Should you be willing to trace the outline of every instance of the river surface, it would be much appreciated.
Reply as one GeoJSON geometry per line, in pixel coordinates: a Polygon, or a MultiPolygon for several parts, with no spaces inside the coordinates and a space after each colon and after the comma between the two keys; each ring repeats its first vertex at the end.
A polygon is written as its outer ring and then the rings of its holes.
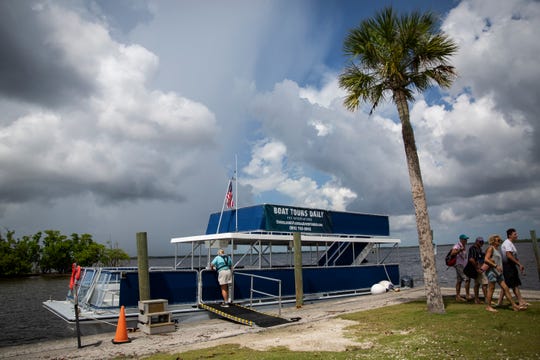
{"type": "MultiPolygon", "coordinates": [[[[76,344],[76,330],[74,324],[68,324],[42,307],[42,302],[49,299],[61,300],[65,298],[68,290],[69,276],[33,276],[24,278],[10,279],[0,279],[0,347],[24,344],[73,337],[76,344]]],[[[401,276],[408,276],[412,278],[414,287],[423,286],[423,277],[418,247],[406,247],[392,250],[388,255],[384,249],[379,256],[383,259],[387,254],[386,263],[399,262],[401,276]]],[[[521,277],[523,289],[540,290],[540,283],[537,273],[537,267],[531,243],[519,243],[517,246],[521,261],[526,268],[526,275],[521,277]]],[[[437,268],[440,285],[444,287],[453,287],[455,283],[455,269],[445,267],[444,258],[451,246],[447,245],[439,245],[437,249],[437,268]]],[[[111,339],[114,338],[115,326],[110,324],[90,325],[86,324],[81,327],[82,336],[106,332],[111,332],[111,339]]],[[[174,258],[149,258],[149,266],[173,266],[174,258]]]]}

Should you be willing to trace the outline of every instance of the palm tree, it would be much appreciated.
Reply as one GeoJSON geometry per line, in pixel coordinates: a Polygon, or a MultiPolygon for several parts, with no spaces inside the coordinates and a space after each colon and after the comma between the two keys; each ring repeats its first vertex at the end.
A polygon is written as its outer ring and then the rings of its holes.
{"type": "Polygon", "coordinates": [[[436,84],[442,87],[449,87],[456,75],[454,67],[450,65],[448,60],[457,50],[457,45],[449,38],[436,29],[436,17],[431,13],[416,13],[400,16],[389,7],[376,14],[374,18],[363,21],[358,27],[351,30],[344,42],[344,51],[350,58],[350,62],[338,79],[341,87],[348,91],[343,104],[351,111],[356,110],[361,102],[372,103],[370,116],[376,107],[390,95],[397,108],[402,128],[402,134],[407,162],[417,225],[420,252],[423,270],[428,309],[431,313],[445,313],[444,305],[437,277],[433,244],[426,199],[413,130],[410,119],[408,102],[414,100],[414,92],[421,92],[436,84]]]}

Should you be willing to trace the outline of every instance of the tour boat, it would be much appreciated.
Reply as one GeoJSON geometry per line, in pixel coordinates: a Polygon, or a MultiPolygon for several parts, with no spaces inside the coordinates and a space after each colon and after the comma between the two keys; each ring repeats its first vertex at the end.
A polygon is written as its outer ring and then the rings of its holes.
{"type": "MultiPolygon", "coordinates": [[[[222,300],[216,272],[209,268],[210,263],[221,247],[231,257],[233,264],[233,283],[231,287],[231,302],[248,306],[271,305],[281,306],[296,299],[294,242],[296,238],[301,244],[301,275],[304,301],[319,300],[342,296],[369,295],[371,286],[384,280],[398,287],[400,283],[399,263],[395,262],[386,263],[380,250],[385,247],[385,254],[398,251],[400,240],[390,237],[389,216],[268,204],[225,210],[211,214],[204,235],[170,238],[171,244],[175,247],[174,262],[170,267],[150,267],[149,272],[150,298],[166,300],[168,309],[173,315],[203,311],[201,304],[216,304],[222,300]]],[[[65,300],[46,300],[43,306],[68,322],[76,321],[74,302],[76,298],[80,323],[119,318],[120,307],[124,305],[126,318],[139,316],[139,294],[138,271],[136,267],[89,267],[81,269],[81,276],[73,290],[69,292],[65,300]]]]}

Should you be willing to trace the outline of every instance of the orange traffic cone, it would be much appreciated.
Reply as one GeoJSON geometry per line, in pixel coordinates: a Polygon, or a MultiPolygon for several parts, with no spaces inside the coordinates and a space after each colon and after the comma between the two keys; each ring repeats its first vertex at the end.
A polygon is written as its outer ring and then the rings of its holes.
{"type": "Polygon", "coordinates": [[[113,340],[112,341],[113,344],[119,344],[129,342],[132,340],[128,338],[127,330],[127,326],[125,314],[125,309],[123,305],[122,304],[120,311],[119,318],[117,326],[116,334],[113,340]]]}

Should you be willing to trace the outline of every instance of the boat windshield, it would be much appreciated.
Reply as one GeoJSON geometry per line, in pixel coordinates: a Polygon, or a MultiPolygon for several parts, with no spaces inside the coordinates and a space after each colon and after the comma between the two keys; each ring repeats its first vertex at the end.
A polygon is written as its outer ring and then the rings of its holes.
{"type": "Polygon", "coordinates": [[[100,308],[119,307],[120,289],[120,278],[121,272],[118,271],[102,270],[99,275],[88,302],[90,306],[100,308]]]}

